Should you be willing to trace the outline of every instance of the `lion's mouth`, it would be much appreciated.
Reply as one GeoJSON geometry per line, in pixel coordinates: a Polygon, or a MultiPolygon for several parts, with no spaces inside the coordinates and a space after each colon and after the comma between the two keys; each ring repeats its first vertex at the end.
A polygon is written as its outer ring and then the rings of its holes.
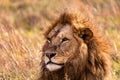
{"type": "Polygon", "coordinates": [[[61,64],[55,63],[51,61],[49,61],[48,63],[47,61],[46,68],[47,69],[50,71],[54,71],[58,70],[62,68],[64,64],[61,64]]]}
{"type": "Polygon", "coordinates": [[[49,63],[48,61],[46,65],[51,64],[59,65],[63,66],[65,64],[60,64],[52,62],[53,61],[49,61],[49,63]]]}

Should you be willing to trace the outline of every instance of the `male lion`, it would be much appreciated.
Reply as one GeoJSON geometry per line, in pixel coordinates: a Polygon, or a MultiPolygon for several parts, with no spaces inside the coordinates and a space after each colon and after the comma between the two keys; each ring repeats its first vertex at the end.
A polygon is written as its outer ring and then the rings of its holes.
{"type": "Polygon", "coordinates": [[[47,40],[46,41],[43,47],[42,60],[41,65],[41,71],[40,75],[41,75],[39,80],[111,80],[111,68],[110,59],[111,59],[110,55],[110,51],[109,46],[103,38],[96,30],[94,26],[87,20],[78,15],[72,13],[66,12],[64,12],[54,24],[46,31],[45,36],[47,40]]]}

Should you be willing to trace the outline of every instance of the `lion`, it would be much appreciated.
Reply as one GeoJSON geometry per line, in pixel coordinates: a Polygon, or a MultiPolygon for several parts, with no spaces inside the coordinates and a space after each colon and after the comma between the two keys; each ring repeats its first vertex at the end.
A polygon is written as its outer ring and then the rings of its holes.
{"type": "Polygon", "coordinates": [[[42,50],[42,56],[41,65],[40,76],[39,80],[111,80],[111,61],[110,63],[111,57],[111,51],[109,43],[107,43],[108,41],[102,35],[97,32],[99,32],[96,28],[89,20],[84,17],[82,17],[78,14],[74,13],[64,12],[64,13],[60,15],[60,16],[49,28],[45,33],[46,42],[45,43],[42,50]]]}

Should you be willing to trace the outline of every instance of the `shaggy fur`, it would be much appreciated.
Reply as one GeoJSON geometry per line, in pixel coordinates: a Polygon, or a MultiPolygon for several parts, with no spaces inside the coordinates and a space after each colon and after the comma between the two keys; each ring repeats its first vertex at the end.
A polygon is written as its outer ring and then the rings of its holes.
{"type": "MultiPolygon", "coordinates": [[[[44,52],[48,49],[47,41],[43,47],[43,52],[42,56],[40,76],[39,80],[111,80],[111,66],[110,62],[111,56],[110,46],[108,45],[107,40],[102,37],[98,32],[100,32],[91,24],[89,20],[83,17],[83,19],[80,15],[67,12],[66,12],[62,14],[58,20],[57,19],[53,25],[46,31],[45,36],[46,38],[53,29],[54,28],[59,24],[62,25],[66,25],[66,24],[70,25],[74,34],[73,35],[75,34],[74,38],[78,41],[77,42],[76,46],[78,45],[80,47],[75,47],[77,48],[76,50],[76,54],[69,53],[71,54],[72,58],[70,58],[65,62],[63,67],[61,69],[54,71],[50,71],[45,68],[44,56],[45,56],[44,52]],[[82,47],[82,42],[83,44],[84,47],[82,47]],[[84,45],[85,43],[85,47],[84,45]]],[[[62,28],[61,26],[60,29],[62,28]]],[[[73,46],[72,48],[74,48],[73,46]]],[[[57,32],[56,33],[57,35],[57,32]]]]}

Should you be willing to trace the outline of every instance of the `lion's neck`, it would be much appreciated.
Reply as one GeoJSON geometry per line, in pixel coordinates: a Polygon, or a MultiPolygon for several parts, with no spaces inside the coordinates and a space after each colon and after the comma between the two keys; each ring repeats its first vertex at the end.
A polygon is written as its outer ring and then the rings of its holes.
{"type": "Polygon", "coordinates": [[[42,76],[40,80],[65,80],[65,78],[64,69],[61,69],[61,70],[53,72],[48,71],[44,71],[44,74],[43,72],[42,76]]]}
{"type": "Polygon", "coordinates": [[[74,70],[70,70],[69,73],[65,73],[65,80],[102,80],[104,79],[100,76],[102,75],[97,76],[91,73],[88,69],[84,69],[83,71],[79,70],[76,72],[74,70]],[[70,72],[71,72],[71,73],[70,74],[70,72]]]}
{"type": "MultiPolygon", "coordinates": [[[[84,75],[85,77],[85,72],[83,68],[82,67],[78,67],[71,64],[70,63],[68,68],[67,66],[65,69],[65,75],[67,79],[64,80],[84,80],[83,76],[80,75],[84,75]]],[[[86,79],[85,78],[85,80],[86,80],[86,79]]]]}
{"type": "Polygon", "coordinates": [[[70,70],[68,67],[69,70],[62,69],[58,71],[54,72],[44,71],[43,75],[42,75],[41,79],[38,80],[104,80],[102,79],[101,78],[100,76],[96,76],[90,73],[88,70],[84,69],[84,71],[82,71],[78,69],[76,73],[75,69],[71,68],[70,70]]]}

